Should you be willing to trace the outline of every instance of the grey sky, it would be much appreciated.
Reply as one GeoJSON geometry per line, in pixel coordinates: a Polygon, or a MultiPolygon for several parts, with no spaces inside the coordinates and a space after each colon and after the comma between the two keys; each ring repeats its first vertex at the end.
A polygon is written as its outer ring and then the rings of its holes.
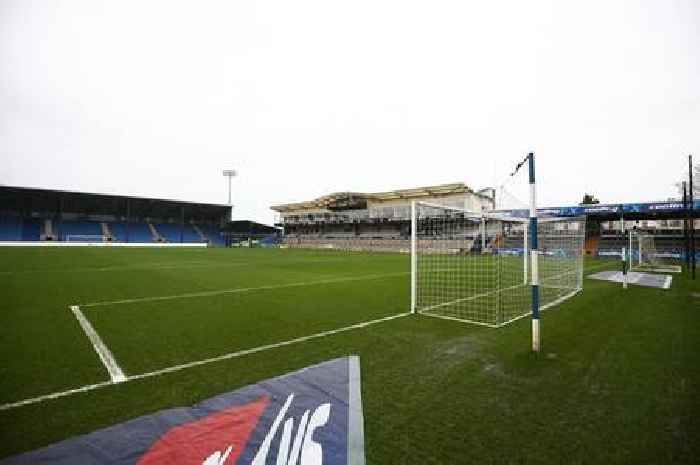
{"type": "Polygon", "coordinates": [[[270,204],[305,200],[334,191],[374,191],[462,181],[477,189],[501,180],[529,149],[537,153],[541,205],[574,204],[589,190],[605,202],[661,199],[672,195],[689,152],[700,156],[700,1],[484,1],[286,0],[201,2],[98,0],[51,1],[4,0],[0,1],[0,181],[5,184],[225,203],[226,185],[220,169],[235,168],[241,172],[234,189],[235,217],[271,222],[270,204]]]}

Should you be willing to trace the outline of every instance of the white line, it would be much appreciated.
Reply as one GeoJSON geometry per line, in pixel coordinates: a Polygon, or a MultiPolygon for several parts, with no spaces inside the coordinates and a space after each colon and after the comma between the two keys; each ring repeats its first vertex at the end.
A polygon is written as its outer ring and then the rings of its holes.
{"type": "MultiPolygon", "coordinates": [[[[167,269],[184,269],[182,270],[197,268],[223,268],[249,266],[251,265],[258,266],[262,264],[279,263],[279,261],[265,260],[251,262],[219,263],[203,263],[202,261],[192,262],[183,262],[175,264],[171,263],[154,263],[138,265],[120,265],[100,267],[90,267],[67,269],[63,268],[59,269],[38,269],[16,270],[4,270],[0,271],[0,275],[12,274],[47,273],[109,272],[116,271],[143,271],[167,269]]],[[[303,263],[315,263],[338,262],[344,260],[339,258],[337,259],[318,259],[301,261],[297,260],[286,262],[284,264],[303,263]]]]}
{"type": "Polygon", "coordinates": [[[662,267],[664,266],[658,267],[647,267],[643,265],[641,266],[635,266],[631,268],[631,270],[647,272],[658,273],[680,273],[682,270],[680,266],[674,266],[662,267]]]}
{"type": "MultiPolygon", "coordinates": [[[[496,289],[488,292],[466,297],[420,309],[417,312],[425,314],[437,308],[451,305],[456,303],[468,301],[505,291],[526,286],[528,285],[521,283],[516,285],[511,286],[501,289],[496,289]]],[[[576,269],[555,275],[541,278],[541,281],[555,279],[571,274],[578,273],[576,269]]],[[[476,324],[480,324],[474,321],[450,317],[449,319],[454,319],[458,321],[463,321],[476,324]]],[[[544,285],[541,287],[552,288],[560,288],[569,289],[570,287],[555,286],[549,285],[544,285]]],[[[484,324],[487,326],[494,327],[498,327],[499,325],[484,324]]]]}
{"type": "Polygon", "coordinates": [[[77,320],[92,344],[101,361],[107,370],[113,383],[125,382],[127,378],[109,349],[105,344],[76,304],[70,307],[77,320]]]}
{"type": "Polygon", "coordinates": [[[533,311],[529,310],[525,312],[499,324],[498,326],[499,328],[510,324],[518,320],[531,315],[533,311]]]}
{"type": "Polygon", "coordinates": [[[410,272],[401,272],[399,273],[390,273],[356,277],[337,278],[314,281],[309,281],[244,288],[238,288],[223,290],[198,292],[164,296],[145,297],[112,301],[108,301],[88,303],[80,305],[84,308],[125,304],[156,301],[171,300],[186,298],[206,297],[227,294],[249,292],[253,291],[278,289],[336,283],[355,281],[378,279],[386,277],[400,276],[410,274],[410,272]]]}
{"type": "Polygon", "coordinates": [[[523,283],[501,289],[497,289],[484,293],[466,297],[428,307],[422,309],[418,309],[419,312],[422,313],[428,312],[438,308],[450,305],[461,302],[473,300],[493,294],[512,289],[525,286],[523,283]]]}
{"type": "MultiPolygon", "coordinates": [[[[216,362],[235,358],[264,351],[320,338],[365,327],[411,315],[411,313],[402,313],[363,322],[340,328],[317,333],[308,336],[304,336],[289,340],[228,353],[218,356],[174,366],[150,372],[127,377],[123,382],[128,382],[140,379],[153,377],[194,367],[216,362]]],[[[26,399],[11,403],[0,405],[0,411],[6,410],[67,396],[78,393],[90,391],[107,386],[115,384],[114,380],[88,385],[77,388],[26,399]]]]}
{"type": "Polygon", "coordinates": [[[0,405],[0,411],[8,410],[28,405],[37,403],[68,396],[78,393],[91,391],[95,389],[115,384],[111,380],[103,382],[84,386],[64,391],[56,392],[41,396],[5,404],[0,405]]]}
{"type": "MultiPolygon", "coordinates": [[[[540,307],[539,311],[544,311],[556,306],[574,296],[578,293],[582,291],[582,288],[576,288],[571,292],[551,302],[540,307]]],[[[502,327],[532,314],[531,310],[530,310],[522,314],[512,318],[500,324],[499,327],[502,327]]]]}
{"type": "Polygon", "coordinates": [[[578,293],[582,291],[582,288],[579,288],[575,289],[571,292],[541,307],[540,306],[540,311],[543,311],[555,306],[574,296],[578,293]]]}
{"type": "Polygon", "coordinates": [[[150,372],[129,377],[130,380],[152,377],[193,367],[238,357],[294,344],[324,337],[352,330],[366,327],[372,325],[411,315],[410,311],[374,320],[367,321],[336,329],[330,330],[277,343],[270,344],[226,354],[219,356],[174,366],[150,372]]]}
{"type": "MultiPolygon", "coordinates": [[[[493,328],[500,328],[525,317],[532,314],[531,310],[519,315],[499,324],[491,324],[472,320],[464,318],[453,317],[444,315],[439,315],[428,313],[421,313],[421,315],[464,323],[478,325],[493,328]]],[[[539,311],[543,311],[553,307],[574,296],[583,289],[575,289],[575,290],[541,307],[539,311]]]]}
{"type": "Polygon", "coordinates": [[[492,328],[497,328],[500,326],[487,323],[477,321],[473,320],[436,314],[419,312],[421,315],[436,318],[459,322],[489,327],[492,328]]]}

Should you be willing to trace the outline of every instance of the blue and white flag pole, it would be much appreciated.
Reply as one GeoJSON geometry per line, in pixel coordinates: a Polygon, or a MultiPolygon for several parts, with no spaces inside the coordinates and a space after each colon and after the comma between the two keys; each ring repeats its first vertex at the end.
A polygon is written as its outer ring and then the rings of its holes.
{"type": "Polygon", "coordinates": [[[531,279],[532,301],[532,349],[535,353],[540,351],[540,341],[539,290],[538,261],[537,211],[535,174],[534,153],[530,152],[528,155],[529,167],[530,201],[530,206],[529,223],[531,242],[531,279]]]}

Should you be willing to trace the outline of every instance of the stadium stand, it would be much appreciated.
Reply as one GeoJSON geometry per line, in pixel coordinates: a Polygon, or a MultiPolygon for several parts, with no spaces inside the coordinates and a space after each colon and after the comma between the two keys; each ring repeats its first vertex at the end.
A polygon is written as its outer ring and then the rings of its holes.
{"type": "Polygon", "coordinates": [[[0,241],[39,241],[41,232],[41,221],[34,218],[24,218],[14,215],[0,215],[0,241]]]}
{"type": "Polygon", "coordinates": [[[151,235],[152,241],[155,242],[166,242],[166,239],[156,230],[155,226],[151,222],[147,220],[146,225],[151,235]]]}
{"type": "Polygon", "coordinates": [[[201,242],[207,242],[207,238],[201,229],[198,225],[193,223],[191,226],[197,235],[201,242]]]}
{"type": "Polygon", "coordinates": [[[205,237],[207,241],[211,244],[223,246],[225,242],[218,228],[216,228],[210,225],[199,225],[199,229],[201,230],[205,237]]]}
{"type": "Polygon", "coordinates": [[[275,234],[274,234],[261,239],[259,242],[260,245],[264,247],[272,247],[281,244],[282,240],[279,235],[275,234]]]}
{"type": "MultiPolygon", "coordinates": [[[[473,190],[462,183],[444,185],[368,194],[350,192],[334,193],[309,201],[272,206],[272,210],[279,214],[275,225],[284,228],[282,246],[293,248],[334,249],[372,251],[407,251],[409,247],[410,229],[410,207],[412,200],[461,208],[474,212],[493,209],[496,203],[491,189],[473,190]]],[[[655,235],[658,253],[683,255],[684,241],[681,219],[684,215],[681,202],[675,200],[638,203],[581,205],[564,207],[544,208],[538,210],[542,216],[575,217],[585,216],[593,226],[587,233],[588,239],[585,244],[586,254],[592,256],[618,256],[626,242],[619,229],[622,221],[627,229],[637,226],[655,235]]],[[[464,230],[453,247],[473,253],[488,253],[495,246],[510,253],[521,253],[524,244],[522,228],[506,231],[487,231],[483,243],[477,230],[464,230]]],[[[503,210],[508,215],[527,218],[528,210],[503,210]]],[[[695,208],[700,210],[700,201],[696,201],[695,208]]],[[[696,219],[696,230],[700,227],[696,219]]]]}
{"type": "Polygon", "coordinates": [[[184,242],[195,243],[206,242],[200,235],[195,228],[195,226],[191,224],[184,224],[183,229],[182,241],[184,242]]]}
{"type": "MultiPolygon", "coordinates": [[[[410,203],[414,200],[426,201],[476,210],[483,208],[493,209],[494,205],[493,198],[471,189],[462,183],[435,186],[367,194],[349,192],[332,194],[307,202],[281,205],[270,207],[280,215],[278,225],[284,227],[285,237],[282,244],[291,248],[335,249],[358,251],[407,252],[410,246],[410,203]]],[[[473,241],[469,240],[459,244],[455,241],[455,248],[472,247],[473,241]]]]}
{"type": "Polygon", "coordinates": [[[8,215],[7,216],[3,215],[4,216],[0,216],[0,240],[7,241],[14,241],[21,240],[22,236],[22,221],[21,217],[12,216],[8,215]]]}
{"type": "Polygon", "coordinates": [[[59,240],[64,241],[68,240],[77,241],[95,241],[94,236],[102,236],[102,229],[99,222],[78,220],[65,220],[56,224],[54,233],[58,235],[59,240]],[[92,239],[85,238],[84,236],[91,236],[94,238],[92,239]],[[83,237],[75,237],[77,236],[83,236],[83,237]]]}
{"type": "Polygon", "coordinates": [[[154,242],[154,238],[148,225],[146,222],[119,222],[111,223],[111,227],[115,240],[121,242],[126,242],[147,243],[154,242]]]}
{"type": "Polygon", "coordinates": [[[183,225],[171,223],[160,223],[152,225],[158,233],[166,242],[177,243],[181,242],[194,243],[205,242],[196,231],[191,224],[185,224],[183,225]]]}
{"type": "Polygon", "coordinates": [[[45,218],[43,221],[43,230],[41,230],[40,237],[44,240],[56,240],[56,236],[54,235],[53,226],[53,222],[51,218],[45,218]]]}
{"type": "Polygon", "coordinates": [[[598,243],[597,252],[597,256],[612,256],[619,255],[623,247],[627,246],[627,240],[624,236],[620,235],[602,235],[598,243]]]}
{"type": "Polygon", "coordinates": [[[152,243],[159,241],[174,243],[197,243],[208,242],[213,245],[226,245],[221,228],[229,222],[231,206],[144,198],[4,186],[0,186],[0,241],[14,242],[19,241],[85,241],[89,242],[100,241],[142,243],[152,243]]]}
{"type": "Polygon", "coordinates": [[[120,242],[127,242],[127,230],[125,222],[114,222],[109,224],[109,228],[111,232],[112,240],[120,242]]]}
{"type": "Polygon", "coordinates": [[[39,241],[41,233],[41,225],[39,219],[31,218],[23,218],[23,223],[21,239],[23,241],[39,241]]]}

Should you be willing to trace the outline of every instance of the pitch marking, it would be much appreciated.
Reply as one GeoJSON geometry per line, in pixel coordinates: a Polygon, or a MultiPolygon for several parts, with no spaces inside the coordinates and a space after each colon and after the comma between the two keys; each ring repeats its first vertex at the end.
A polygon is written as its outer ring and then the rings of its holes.
{"type": "MultiPolygon", "coordinates": [[[[330,330],[296,338],[289,340],[228,353],[222,355],[188,363],[177,365],[154,371],[126,377],[122,382],[123,383],[135,380],[153,377],[194,367],[225,360],[236,358],[247,355],[316,339],[361,328],[411,315],[411,313],[407,312],[367,321],[336,329],[330,330]]],[[[112,380],[54,393],[0,405],[0,411],[8,410],[23,406],[34,404],[50,400],[69,396],[78,393],[91,391],[118,383],[112,380]]]]}
{"type": "Polygon", "coordinates": [[[243,288],[238,288],[223,290],[198,292],[164,296],[147,297],[109,301],[97,302],[82,304],[82,308],[88,308],[102,306],[109,306],[145,302],[171,300],[186,298],[207,297],[228,294],[249,292],[253,291],[278,289],[337,283],[377,279],[388,277],[407,275],[410,272],[401,272],[399,273],[393,273],[381,274],[350,278],[337,278],[314,281],[310,281],[271,285],[243,288]]]}
{"type": "Polygon", "coordinates": [[[99,335],[77,305],[74,305],[70,307],[80,325],[92,344],[95,350],[110,376],[112,383],[118,383],[126,381],[127,377],[119,366],[110,350],[102,340],[99,335]]]}

